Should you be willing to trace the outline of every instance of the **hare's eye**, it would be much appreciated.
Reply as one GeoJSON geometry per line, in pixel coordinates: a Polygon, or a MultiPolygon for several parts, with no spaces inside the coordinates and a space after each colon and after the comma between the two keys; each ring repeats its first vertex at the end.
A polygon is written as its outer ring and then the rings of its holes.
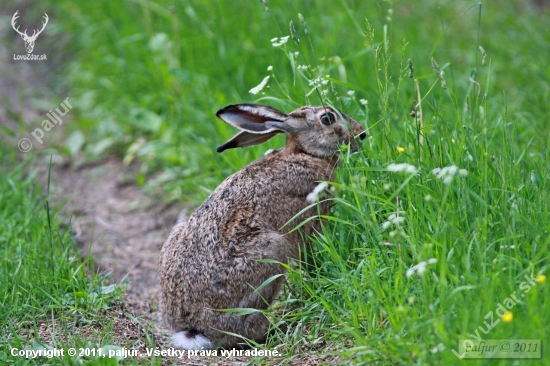
{"type": "Polygon", "coordinates": [[[336,118],[335,117],[332,113],[328,113],[323,114],[320,118],[321,123],[328,126],[335,122],[336,118]]]}

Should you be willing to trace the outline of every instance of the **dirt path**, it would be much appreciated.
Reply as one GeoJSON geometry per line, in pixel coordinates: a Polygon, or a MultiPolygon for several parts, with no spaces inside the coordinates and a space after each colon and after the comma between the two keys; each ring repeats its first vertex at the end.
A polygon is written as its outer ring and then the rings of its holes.
{"type": "Polygon", "coordinates": [[[157,262],[158,254],[165,238],[175,223],[179,210],[174,206],[160,204],[142,192],[134,182],[135,172],[130,168],[126,167],[116,158],[109,158],[99,164],[76,167],[65,165],[53,167],[51,174],[51,190],[54,204],[58,202],[65,202],[61,215],[63,222],[71,223],[72,231],[83,257],[89,252],[99,267],[110,273],[111,280],[118,284],[127,283],[124,302],[136,312],[153,320],[151,316],[156,304],[155,298],[158,290],[157,262]]]}

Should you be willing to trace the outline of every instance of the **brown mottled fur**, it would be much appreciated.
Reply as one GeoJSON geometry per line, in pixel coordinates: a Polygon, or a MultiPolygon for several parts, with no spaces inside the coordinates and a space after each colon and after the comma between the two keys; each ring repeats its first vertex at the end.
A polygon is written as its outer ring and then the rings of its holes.
{"type": "MultiPolygon", "coordinates": [[[[161,307],[164,321],[175,331],[192,330],[203,334],[217,346],[232,347],[243,340],[218,331],[236,333],[246,338],[262,341],[268,328],[268,320],[260,313],[241,316],[215,311],[219,309],[244,308],[266,309],[280,290],[283,280],[282,276],[260,290],[255,291],[266,279],[285,271],[279,264],[257,262],[261,259],[272,259],[286,264],[290,258],[296,258],[303,242],[301,234],[311,234],[315,224],[314,219],[297,231],[288,234],[299,222],[318,213],[315,206],[281,229],[295,215],[310,204],[306,199],[320,181],[332,181],[338,148],[341,143],[349,143],[354,151],[357,147],[354,136],[364,137],[364,129],[356,122],[344,114],[346,121],[339,119],[328,128],[318,122],[320,107],[303,107],[285,116],[285,125],[292,125],[291,132],[285,130],[288,145],[253,162],[226,179],[191,216],[187,222],[176,225],[162,248],[159,267],[162,290],[161,307]]],[[[321,206],[321,211],[326,214],[330,206],[325,201],[321,206]]]]}

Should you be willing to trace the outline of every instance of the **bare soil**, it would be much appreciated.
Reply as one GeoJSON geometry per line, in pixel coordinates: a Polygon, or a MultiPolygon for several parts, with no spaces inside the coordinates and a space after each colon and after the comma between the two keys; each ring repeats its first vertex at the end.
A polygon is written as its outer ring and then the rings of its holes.
{"type": "MultiPolygon", "coordinates": [[[[153,320],[151,316],[155,307],[155,299],[158,289],[157,262],[158,254],[165,238],[175,223],[179,210],[173,205],[161,204],[149,196],[145,195],[133,181],[135,176],[133,169],[124,166],[118,158],[112,157],[99,162],[76,167],[69,164],[53,166],[51,173],[50,193],[54,204],[63,202],[62,221],[69,224],[83,256],[90,254],[98,267],[108,272],[115,284],[126,284],[124,301],[132,310],[153,320]]],[[[47,172],[43,172],[39,177],[43,181],[41,186],[46,187],[47,172]]]]}

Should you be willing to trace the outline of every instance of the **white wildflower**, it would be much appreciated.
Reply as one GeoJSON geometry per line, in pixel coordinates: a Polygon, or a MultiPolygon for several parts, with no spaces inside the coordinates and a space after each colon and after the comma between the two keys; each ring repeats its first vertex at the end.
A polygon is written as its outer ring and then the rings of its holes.
{"type": "Polygon", "coordinates": [[[323,86],[328,84],[328,80],[327,80],[320,77],[313,79],[309,80],[309,85],[317,88],[321,88],[323,86]]]}
{"type": "Polygon", "coordinates": [[[279,47],[287,43],[290,37],[291,36],[287,36],[283,37],[279,37],[281,38],[276,37],[272,39],[271,40],[272,46],[275,47],[279,47]]]}
{"type": "Polygon", "coordinates": [[[445,347],[443,343],[440,343],[429,351],[433,354],[434,354],[438,352],[440,352],[446,349],[445,348],[445,347]]]}
{"type": "Polygon", "coordinates": [[[393,213],[389,215],[387,221],[384,221],[381,225],[382,230],[385,230],[391,226],[392,224],[396,226],[400,226],[405,220],[405,218],[399,214],[403,212],[396,212],[398,213],[393,213]]]}
{"type": "Polygon", "coordinates": [[[354,90],[350,90],[346,93],[350,96],[352,96],[356,93],[355,92],[354,90]]]}
{"type": "Polygon", "coordinates": [[[324,182],[321,182],[316,186],[312,192],[307,195],[306,200],[311,203],[316,203],[319,199],[319,194],[323,192],[327,187],[328,189],[328,183],[324,182]]]}
{"type": "Polygon", "coordinates": [[[387,171],[392,172],[399,172],[403,171],[407,172],[411,174],[416,174],[419,170],[414,166],[408,163],[394,164],[393,163],[388,165],[387,170],[387,171]]]}
{"type": "Polygon", "coordinates": [[[440,168],[436,168],[431,171],[431,173],[441,180],[446,184],[450,184],[455,176],[457,174],[458,174],[462,176],[466,176],[468,175],[468,171],[464,169],[459,169],[457,166],[453,165],[451,166],[440,168]]]}
{"type": "Polygon", "coordinates": [[[412,275],[416,273],[420,275],[422,275],[425,271],[428,264],[433,264],[437,262],[437,258],[432,258],[425,261],[421,262],[416,265],[413,266],[406,271],[406,277],[408,278],[412,276],[412,275]]]}
{"type": "Polygon", "coordinates": [[[273,71],[273,66],[269,65],[271,66],[268,66],[267,71],[273,71]]]}
{"type": "Polygon", "coordinates": [[[368,104],[368,100],[364,99],[360,99],[359,102],[363,105],[367,106],[368,104]]]}
{"type": "Polygon", "coordinates": [[[259,85],[258,85],[250,90],[249,93],[253,94],[257,94],[265,88],[269,80],[270,76],[266,76],[259,85]]]}
{"type": "Polygon", "coordinates": [[[388,221],[389,221],[396,225],[402,224],[404,222],[405,218],[401,216],[399,216],[399,213],[393,213],[388,217],[388,221]]]}

